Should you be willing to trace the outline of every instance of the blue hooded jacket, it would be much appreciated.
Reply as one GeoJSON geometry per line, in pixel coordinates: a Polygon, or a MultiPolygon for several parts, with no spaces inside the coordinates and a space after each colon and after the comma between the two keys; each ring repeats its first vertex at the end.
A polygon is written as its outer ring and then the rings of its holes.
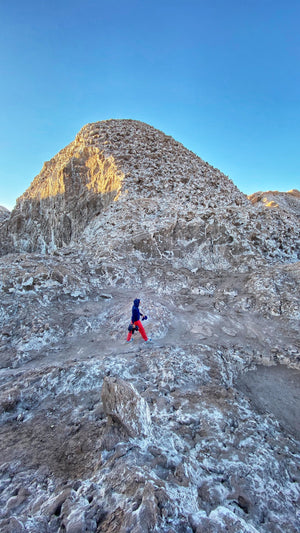
{"type": "Polygon", "coordinates": [[[131,319],[132,323],[133,323],[139,320],[141,315],[139,308],[140,300],[141,299],[135,299],[134,302],[134,304],[132,308],[132,317],[131,319]]]}

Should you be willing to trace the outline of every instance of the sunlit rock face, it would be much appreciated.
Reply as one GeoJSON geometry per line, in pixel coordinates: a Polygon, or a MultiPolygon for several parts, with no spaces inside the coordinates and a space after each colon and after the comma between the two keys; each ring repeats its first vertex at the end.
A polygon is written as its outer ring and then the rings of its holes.
{"type": "MultiPolygon", "coordinates": [[[[17,250],[36,251],[50,251],[70,243],[71,239],[75,240],[94,215],[99,214],[116,196],[119,192],[124,175],[115,162],[113,155],[105,154],[99,143],[93,142],[95,130],[92,125],[85,127],[72,143],[62,150],[52,159],[44,164],[43,169],[23,195],[17,200],[17,204],[12,213],[8,226],[8,231],[17,250]]],[[[97,133],[100,128],[96,127],[97,133]]]]}
{"type": "Polygon", "coordinates": [[[253,194],[248,197],[253,204],[261,203],[270,208],[279,208],[290,213],[300,217],[300,193],[297,189],[293,189],[287,192],[272,191],[262,192],[257,192],[253,194]]]}

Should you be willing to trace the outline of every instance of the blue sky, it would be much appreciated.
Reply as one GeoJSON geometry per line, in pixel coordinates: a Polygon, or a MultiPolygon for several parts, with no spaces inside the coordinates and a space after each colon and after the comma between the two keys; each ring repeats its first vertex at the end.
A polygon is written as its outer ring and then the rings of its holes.
{"type": "Polygon", "coordinates": [[[287,190],[300,187],[300,31],[300,0],[33,0],[0,0],[0,204],[12,209],[16,200],[27,188],[44,163],[70,142],[85,123],[115,118],[130,118],[146,122],[170,135],[229,176],[246,195],[259,190],[287,190]]]}

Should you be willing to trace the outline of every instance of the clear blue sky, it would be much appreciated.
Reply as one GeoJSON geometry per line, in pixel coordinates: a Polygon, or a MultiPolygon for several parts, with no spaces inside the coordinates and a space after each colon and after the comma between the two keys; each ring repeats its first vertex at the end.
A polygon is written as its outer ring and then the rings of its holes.
{"type": "Polygon", "coordinates": [[[70,142],[85,123],[112,118],[130,118],[146,122],[170,135],[229,176],[242,191],[248,194],[259,190],[300,188],[300,0],[26,0],[0,0],[0,204],[12,209],[16,200],[27,188],[44,163],[70,142]]]}

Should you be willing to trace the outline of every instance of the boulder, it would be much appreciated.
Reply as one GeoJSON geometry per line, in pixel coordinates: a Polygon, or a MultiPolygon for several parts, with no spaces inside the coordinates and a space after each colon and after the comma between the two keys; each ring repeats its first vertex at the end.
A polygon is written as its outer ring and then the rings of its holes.
{"type": "Polygon", "coordinates": [[[132,384],[127,382],[120,378],[116,377],[106,377],[103,383],[101,397],[105,414],[124,428],[130,437],[148,436],[151,432],[151,422],[150,411],[147,403],[136,390],[132,384]]]}

